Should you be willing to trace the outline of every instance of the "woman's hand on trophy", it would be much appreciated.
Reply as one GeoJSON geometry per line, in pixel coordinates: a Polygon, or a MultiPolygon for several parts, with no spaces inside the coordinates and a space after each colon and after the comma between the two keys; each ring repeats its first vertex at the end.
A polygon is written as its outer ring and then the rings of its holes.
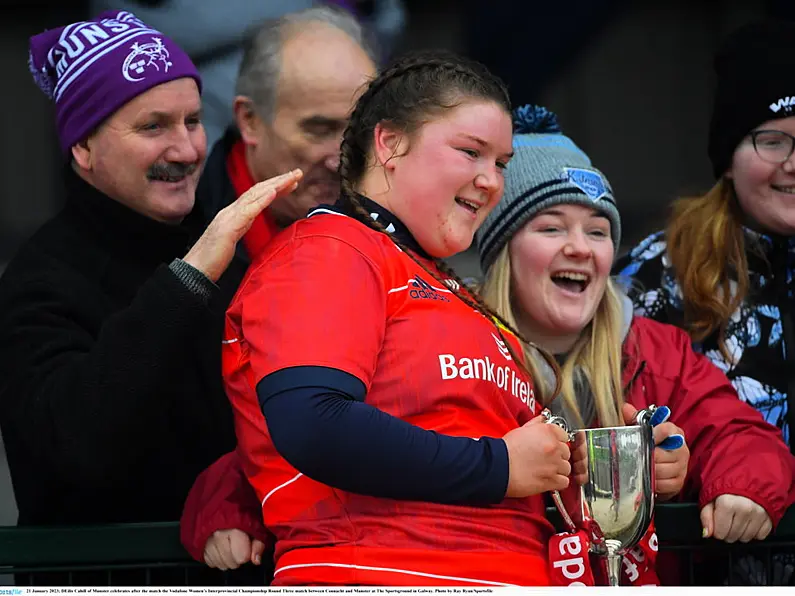
{"type": "MultiPolygon", "coordinates": [[[[666,405],[657,409],[651,421],[653,429],[653,437],[656,447],[654,451],[655,477],[655,491],[658,499],[664,501],[672,498],[682,490],[686,477],[690,453],[686,443],[683,430],[668,420],[670,416],[670,410],[666,405]]],[[[622,414],[626,423],[634,424],[638,411],[632,404],[625,404],[622,408],[622,414]]]]}
{"type": "Polygon", "coordinates": [[[677,495],[683,488],[687,473],[690,454],[689,449],[684,439],[684,432],[681,428],[670,422],[665,422],[653,428],[653,436],[656,447],[654,451],[655,477],[655,484],[657,496],[661,500],[667,500],[677,495]],[[672,449],[665,446],[670,444],[672,437],[676,439],[676,447],[672,449]]]}
{"type": "Polygon", "coordinates": [[[723,494],[702,508],[700,516],[702,524],[704,538],[711,537],[731,543],[738,541],[745,543],[755,539],[764,540],[772,530],[772,521],[764,508],[750,499],[742,496],[730,494],[723,494]]]}
{"type": "Polygon", "coordinates": [[[572,478],[577,485],[581,486],[586,484],[589,478],[588,469],[588,456],[585,438],[583,431],[575,431],[575,438],[571,450],[571,454],[572,478]]]}
{"type": "Polygon", "coordinates": [[[553,490],[563,490],[568,486],[571,467],[569,461],[570,453],[567,433],[556,424],[547,424],[542,416],[538,416],[521,427],[510,431],[503,437],[507,448],[509,459],[509,477],[506,497],[521,498],[553,490]]]}

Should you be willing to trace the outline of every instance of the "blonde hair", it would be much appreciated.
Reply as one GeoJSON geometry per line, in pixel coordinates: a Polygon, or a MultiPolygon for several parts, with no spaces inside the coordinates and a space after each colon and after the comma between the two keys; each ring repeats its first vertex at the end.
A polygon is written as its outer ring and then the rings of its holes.
{"type": "Polygon", "coordinates": [[[688,332],[693,340],[700,342],[718,330],[720,351],[727,357],[724,340],[729,319],[746,297],[749,289],[749,280],[745,241],[741,220],[742,216],[730,182],[722,178],[703,196],[677,199],[672,206],[672,214],[666,230],[667,252],[683,296],[685,323],[688,332]],[[732,290],[732,281],[736,284],[732,290]]]}
{"type": "MultiPolygon", "coordinates": [[[[624,403],[622,384],[622,333],[623,307],[620,292],[612,280],[608,279],[605,293],[598,306],[593,319],[585,328],[571,350],[561,370],[561,395],[568,409],[579,418],[573,422],[580,428],[589,421],[584,421],[576,399],[575,376],[581,374],[593,394],[597,417],[601,426],[622,426],[624,422],[620,411],[624,403]]],[[[516,329],[517,317],[514,310],[512,271],[509,244],[505,244],[488,272],[481,291],[484,301],[516,329]]],[[[540,368],[539,356],[532,350],[525,349],[526,361],[541,396],[543,403],[548,404],[555,396],[545,382],[544,375],[539,374],[540,368]]]]}

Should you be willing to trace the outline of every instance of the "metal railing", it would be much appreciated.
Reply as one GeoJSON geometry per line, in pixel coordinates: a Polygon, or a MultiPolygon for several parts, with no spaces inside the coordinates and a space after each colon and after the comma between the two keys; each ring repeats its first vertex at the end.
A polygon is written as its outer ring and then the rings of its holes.
{"type": "Polygon", "coordinates": [[[20,585],[137,585],[141,586],[240,585],[266,585],[272,571],[264,562],[262,567],[247,566],[239,571],[227,573],[209,569],[191,558],[180,543],[178,522],[159,522],[85,526],[31,527],[0,527],[0,574],[10,576],[11,582],[20,585]]]}
{"type": "Polygon", "coordinates": [[[665,504],[657,507],[655,513],[655,524],[661,551],[657,569],[667,574],[673,583],[685,585],[795,585],[795,506],[789,509],[774,532],[766,540],[730,544],[714,539],[703,539],[698,507],[694,504],[665,504]]]}
{"type": "MultiPolygon", "coordinates": [[[[0,572],[18,584],[57,585],[264,585],[269,581],[271,569],[247,565],[238,572],[226,573],[211,570],[192,560],[180,544],[178,522],[61,527],[0,527],[0,572]]],[[[795,506],[789,510],[775,532],[766,541],[731,545],[713,539],[703,540],[698,507],[694,504],[663,504],[656,507],[655,522],[661,551],[657,566],[662,576],[677,584],[703,585],[772,583],[786,577],[790,556],[795,566],[795,506]]]]}

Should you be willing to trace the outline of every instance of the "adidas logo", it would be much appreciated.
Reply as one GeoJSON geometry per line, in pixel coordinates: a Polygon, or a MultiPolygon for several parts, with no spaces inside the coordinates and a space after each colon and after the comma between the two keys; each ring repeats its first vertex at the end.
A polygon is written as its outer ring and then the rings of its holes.
{"type": "Polygon", "coordinates": [[[409,284],[410,288],[409,293],[410,297],[414,299],[441,300],[441,301],[450,302],[450,299],[446,296],[440,293],[418,275],[415,275],[413,280],[409,284]]]}

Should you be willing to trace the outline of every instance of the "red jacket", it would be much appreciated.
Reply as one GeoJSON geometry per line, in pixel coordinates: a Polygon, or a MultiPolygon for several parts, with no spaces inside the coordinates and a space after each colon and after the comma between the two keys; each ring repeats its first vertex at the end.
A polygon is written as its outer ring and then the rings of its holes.
{"type": "Polygon", "coordinates": [[[701,508],[722,494],[733,494],[749,498],[764,508],[775,526],[795,499],[795,459],[784,442],[780,429],[766,422],[757,410],[739,399],[735,390],[726,376],[705,357],[692,351],[690,338],[683,330],[642,317],[635,317],[624,347],[626,362],[624,369],[624,384],[630,383],[625,400],[639,409],[652,404],[671,408],[671,421],[682,428],[691,454],[686,482],[680,498],[698,502],[701,508]]]}
{"type": "MultiPolygon", "coordinates": [[[[726,376],[703,356],[693,352],[688,335],[681,329],[636,316],[624,344],[625,365],[623,382],[627,388],[626,401],[640,409],[652,404],[668,406],[672,410],[671,421],[683,429],[691,454],[687,481],[680,497],[691,501],[697,499],[702,507],[723,493],[747,497],[765,508],[775,526],[795,499],[795,460],[782,440],[780,430],[764,421],[758,411],[740,400],[726,376]]],[[[241,469],[240,460],[233,452],[219,460],[199,476],[187,499],[181,522],[181,540],[191,556],[202,562],[204,545],[212,533],[217,529],[239,528],[263,539],[266,535],[258,502],[241,469]]]]}

